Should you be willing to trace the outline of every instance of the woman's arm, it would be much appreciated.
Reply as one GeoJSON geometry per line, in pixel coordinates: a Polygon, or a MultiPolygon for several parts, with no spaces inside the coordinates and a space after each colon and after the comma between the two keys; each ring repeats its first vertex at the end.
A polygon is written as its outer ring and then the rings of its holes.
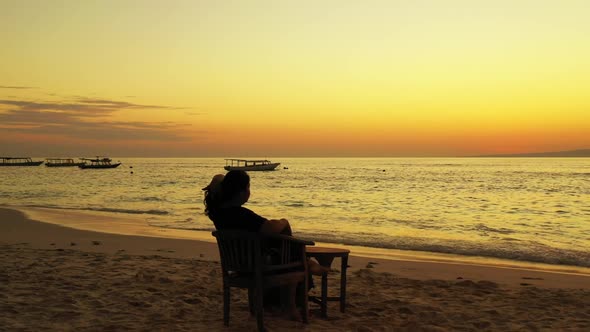
{"type": "Polygon", "coordinates": [[[277,234],[292,235],[292,231],[288,220],[284,219],[271,219],[263,223],[260,229],[260,232],[270,234],[277,234]]]}

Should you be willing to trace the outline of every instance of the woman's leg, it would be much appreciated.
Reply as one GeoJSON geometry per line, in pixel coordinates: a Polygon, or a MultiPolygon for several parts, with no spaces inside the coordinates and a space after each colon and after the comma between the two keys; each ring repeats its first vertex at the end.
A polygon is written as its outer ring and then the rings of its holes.
{"type": "Polygon", "coordinates": [[[332,270],[328,267],[324,267],[314,260],[308,259],[308,266],[310,271],[313,275],[317,275],[320,276],[331,271],[332,270]]]}
{"type": "Polygon", "coordinates": [[[290,319],[293,320],[297,321],[301,321],[302,319],[301,313],[297,310],[296,302],[297,294],[297,284],[291,284],[287,286],[288,288],[288,304],[287,313],[290,319]]]}

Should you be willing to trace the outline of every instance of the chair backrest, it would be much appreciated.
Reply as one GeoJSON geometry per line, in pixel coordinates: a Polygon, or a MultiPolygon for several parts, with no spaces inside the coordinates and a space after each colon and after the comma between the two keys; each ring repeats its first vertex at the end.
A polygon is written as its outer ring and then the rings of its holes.
{"type": "Polygon", "coordinates": [[[253,272],[257,266],[261,265],[261,242],[257,233],[236,231],[216,231],[211,234],[216,237],[220,255],[221,263],[224,271],[247,272],[245,273],[253,272]]]}
{"type": "Polygon", "coordinates": [[[222,230],[211,233],[217,240],[223,272],[231,271],[245,273],[249,273],[259,271],[265,272],[299,268],[306,269],[307,267],[305,251],[305,246],[315,244],[312,242],[299,239],[290,236],[274,234],[271,235],[253,232],[234,230],[222,230]]]}

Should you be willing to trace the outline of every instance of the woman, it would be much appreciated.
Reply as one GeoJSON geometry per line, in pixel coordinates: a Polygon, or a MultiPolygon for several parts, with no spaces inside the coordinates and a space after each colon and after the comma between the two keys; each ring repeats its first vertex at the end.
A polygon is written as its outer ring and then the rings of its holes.
{"type": "Polygon", "coordinates": [[[289,223],[286,219],[267,219],[242,206],[247,202],[250,196],[250,179],[248,174],[244,171],[230,171],[224,176],[221,174],[215,175],[209,185],[203,189],[205,192],[205,212],[214,223],[217,230],[230,229],[234,229],[271,234],[279,234],[292,235],[291,229],[289,223]]]}
{"type": "MultiPolygon", "coordinates": [[[[248,174],[244,171],[229,171],[225,176],[221,174],[215,175],[209,185],[203,189],[205,192],[205,212],[213,222],[217,230],[231,229],[265,233],[268,234],[277,234],[292,235],[290,224],[286,219],[267,219],[242,206],[248,201],[250,194],[250,179],[248,174]]],[[[301,318],[295,307],[295,287],[292,287],[289,291],[292,295],[289,302],[289,313],[294,320],[301,318]]],[[[329,268],[323,267],[316,262],[309,260],[308,264],[311,274],[320,275],[331,270],[329,268]]],[[[274,302],[271,298],[265,297],[265,303],[274,302]]],[[[312,281],[310,277],[310,285],[312,281]]]]}

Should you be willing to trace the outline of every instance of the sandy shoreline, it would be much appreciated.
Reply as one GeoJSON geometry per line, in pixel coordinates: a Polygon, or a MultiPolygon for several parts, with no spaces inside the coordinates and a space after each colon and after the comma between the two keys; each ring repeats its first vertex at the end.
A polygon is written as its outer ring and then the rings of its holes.
{"type": "MultiPolygon", "coordinates": [[[[221,285],[217,249],[212,240],[192,238],[172,231],[148,230],[139,218],[127,220],[129,233],[142,235],[123,235],[77,229],[31,220],[16,210],[0,207],[0,330],[127,330],[164,329],[193,331],[205,329],[224,330],[221,317],[221,285]]],[[[344,314],[338,312],[336,303],[331,303],[327,320],[314,315],[309,326],[270,315],[265,316],[269,330],[305,329],[310,330],[523,330],[590,330],[590,274],[559,273],[551,271],[416,260],[394,260],[352,256],[350,262],[348,292],[349,303],[348,312],[344,314]]],[[[236,296],[232,301],[231,330],[253,330],[256,322],[249,318],[245,306],[245,296],[236,296]]],[[[69,211],[59,211],[55,217],[65,224],[82,219],[88,224],[109,224],[99,213],[94,219],[69,211]]],[[[32,220],[42,216],[27,212],[32,220]]],[[[338,274],[330,275],[336,286],[338,274]]]]}
{"type": "MultiPolygon", "coordinates": [[[[17,210],[25,214],[27,219],[43,222],[30,224],[25,227],[19,227],[20,233],[15,234],[15,238],[29,237],[31,244],[39,248],[53,249],[57,246],[47,246],[47,236],[38,236],[39,233],[62,237],[65,244],[62,248],[73,249],[67,239],[88,238],[78,243],[78,249],[111,253],[123,249],[135,255],[163,254],[169,257],[184,258],[195,258],[195,248],[201,259],[218,261],[218,255],[214,240],[209,232],[163,228],[150,226],[141,215],[125,215],[74,210],[21,207],[0,207],[2,209],[17,210]],[[102,240],[102,246],[89,245],[91,237],[102,240]],[[29,231],[29,227],[41,228],[40,231],[29,231]]],[[[350,246],[317,242],[316,246],[344,247],[352,250],[350,264],[352,269],[365,268],[370,262],[374,271],[391,273],[404,277],[421,280],[436,279],[455,279],[459,277],[475,280],[486,280],[513,286],[520,286],[524,279],[538,287],[569,288],[590,288],[590,268],[551,265],[488,259],[462,257],[456,260],[450,255],[350,246]]],[[[10,237],[7,231],[4,236],[10,237]]]]}

